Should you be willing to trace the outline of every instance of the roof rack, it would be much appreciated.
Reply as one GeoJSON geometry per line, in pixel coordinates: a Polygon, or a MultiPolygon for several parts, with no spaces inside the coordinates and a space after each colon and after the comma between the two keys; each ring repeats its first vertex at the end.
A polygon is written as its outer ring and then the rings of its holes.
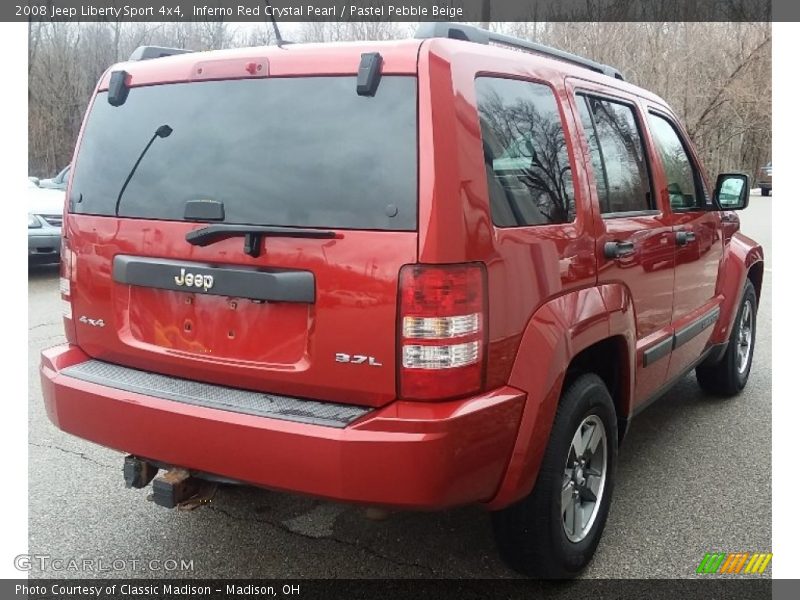
{"type": "Polygon", "coordinates": [[[146,60],[181,54],[193,52],[190,50],[177,48],[173,48],[154,46],[138,46],[132,53],[129,58],[129,61],[137,61],[146,60]]]}
{"type": "Polygon", "coordinates": [[[592,70],[620,80],[625,79],[617,69],[574,54],[541,44],[465,24],[442,22],[429,22],[420,24],[414,37],[419,39],[442,38],[454,39],[487,45],[494,44],[544,55],[592,70]]]}

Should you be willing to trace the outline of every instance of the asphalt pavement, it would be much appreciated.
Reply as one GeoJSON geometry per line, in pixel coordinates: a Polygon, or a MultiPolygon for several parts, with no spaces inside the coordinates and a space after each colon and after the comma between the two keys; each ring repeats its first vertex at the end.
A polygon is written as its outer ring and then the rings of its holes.
{"type": "MultiPolygon", "coordinates": [[[[499,559],[493,543],[488,514],[475,506],[439,513],[396,513],[381,521],[366,519],[361,508],[245,487],[220,487],[210,506],[187,512],[160,508],[147,499],[150,490],[125,490],[121,473],[123,455],[62,433],[48,421],[42,404],[38,370],[40,350],[63,341],[56,268],[38,268],[29,274],[29,553],[50,556],[44,569],[35,561],[31,577],[164,576],[290,578],[515,577],[499,559]],[[56,564],[55,560],[87,560],[93,571],[71,570],[73,563],[56,564]]],[[[771,551],[771,209],[774,198],[762,198],[755,192],[749,209],[741,214],[743,231],[763,244],[767,255],[754,364],[746,391],[733,400],[716,400],[703,396],[692,374],[635,420],[621,451],[614,501],[604,535],[586,578],[682,578],[692,576],[706,551],[771,551]]]]}

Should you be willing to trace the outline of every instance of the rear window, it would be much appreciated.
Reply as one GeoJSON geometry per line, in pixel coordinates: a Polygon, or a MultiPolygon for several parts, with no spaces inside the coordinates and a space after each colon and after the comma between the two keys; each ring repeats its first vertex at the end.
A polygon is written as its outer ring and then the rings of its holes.
{"type": "Polygon", "coordinates": [[[133,88],[123,106],[110,106],[105,92],[98,94],[88,120],[75,167],[70,205],[75,214],[114,215],[118,198],[121,217],[182,221],[187,200],[212,200],[224,203],[225,223],[350,229],[415,230],[417,221],[417,145],[416,78],[389,76],[383,78],[375,97],[357,96],[355,77],[282,78],[184,83],[133,88]],[[120,199],[119,194],[140,155],[141,160],[120,199]]]}

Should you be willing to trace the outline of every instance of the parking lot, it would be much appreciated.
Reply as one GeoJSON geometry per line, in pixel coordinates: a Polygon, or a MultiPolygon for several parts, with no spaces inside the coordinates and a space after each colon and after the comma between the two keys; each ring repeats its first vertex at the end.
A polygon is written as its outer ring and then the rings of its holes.
{"type": "MultiPolygon", "coordinates": [[[[42,405],[38,369],[40,350],[63,341],[56,268],[32,269],[29,276],[29,552],[65,559],[97,559],[125,561],[123,569],[102,571],[110,576],[277,577],[373,577],[515,577],[500,561],[494,548],[488,514],[474,506],[441,513],[397,513],[381,521],[367,520],[361,508],[243,487],[220,487],[211,505],[189,512],[163,509],[146,500],[150,490],[126,490],[122,481],[122,454],[67,436],[49,423],[42,405]],[[191,561],[192,569],[176,573],[168,560],[191,561]]],[[[753,194],[750,208],[741,214],[743,231],[763,244],[767,255],[754,365],[746,392],[727,402],[703,397],[692,374],[634,422],[621,452],[615,496],[605,533],[586,577],[691,577],[706,551],[769,551],[771,547],[771,209],[774,199],[753,194]]],[[[89,573],[37,569],[31,575],[42,577],[94,576],[89,573]]]]}

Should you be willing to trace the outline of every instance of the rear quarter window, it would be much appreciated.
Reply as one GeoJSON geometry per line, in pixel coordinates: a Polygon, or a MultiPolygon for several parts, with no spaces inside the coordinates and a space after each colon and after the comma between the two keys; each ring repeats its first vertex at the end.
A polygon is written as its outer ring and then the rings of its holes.
{"type": "Polygon", "coordinates": [[[480,121],[485,166],[492,218],[495,225],[505,227],[557,224],[571,222],[575,216],[574,194],[571,170],[563,125],[553,90],[544,84],[518,80],[479,76],[476,80],[477,105],[480,121]]]}

